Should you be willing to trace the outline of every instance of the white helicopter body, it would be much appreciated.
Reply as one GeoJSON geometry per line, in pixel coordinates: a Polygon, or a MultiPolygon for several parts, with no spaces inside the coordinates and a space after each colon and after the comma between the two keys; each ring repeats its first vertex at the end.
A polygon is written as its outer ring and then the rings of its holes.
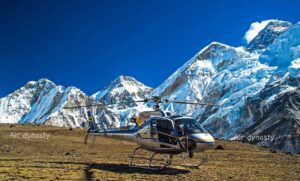
{"type": "MultiPolygon", "coordinates": [[[[87,141],[88,136],[94,136],[109,137],[121,140],[135,142],[138,146],[133,152],[131,159],[130,166],[134,166],[133,161],[135,159],[149,160],[149,164],[147,167],[143,166],[138,166],[145,168],[159,170],[163,169],[170,165],[174,155],[181,154],[186,154],[190,158],[192,158],[195,152],[201,152],[213,148],[215,144],[214,138],[194,119],[190,117],[178,116],[174,116],[169,112],[161,110],[159,104],[163,102],[170,102],[182,104],[193,104],[214,106],[214,104],[196,103],[177,101],[171,101],[157,97],[153,97],[152,99],[148,99],[136,102],[148,102],[149,100],[155,103],[153,107],[155,111],[147,111],[139,113],[139,117],[133,119],[134,126],[123,128],[101,130],[97,126],[90,112],[89,115],[91,121],[85,141],[87,141]],[[151,157],[138,156],[137,152],[141,150],[146,150],[152,153],[151,157]],[[162,165],[158,167],[152,167],[152,161],[161,161],[162,165]],[[160,154],[168,156],[168,158],[160,159],[155,158],[156,154],[160,154]]],[[[67,107],[68,108],[76,108],[98,106],[103,106],[104,103],[92,105],[67,107]]],[[[197,167],[206,161],[204,161],[198,164],[192,165],[197,167]]]]}

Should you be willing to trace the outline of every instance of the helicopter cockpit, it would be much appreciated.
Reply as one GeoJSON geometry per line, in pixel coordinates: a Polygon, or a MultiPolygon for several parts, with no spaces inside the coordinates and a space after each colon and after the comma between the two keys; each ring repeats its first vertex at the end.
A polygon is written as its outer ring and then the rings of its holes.
{"type": "Polygon", "coordinates": [[[190,134],[207,133],[207,130],[200,125],[195,119],[189,118],[179,118],[174,120],[175,126],[175,128],[177,132],[178,136],[185,136],[190,134]]]}
{"type": "Polygon", "coordinates": [[[177,144],[176,138],[194,134],[207,133],[207,132],[195,119],[186,117],[176,117],[170,116],[172,117],[153,117],[139,126],[139,127],[141,131],[141,135],[140,133],[141,138],[150,139],[156,140],[160,142],[164,142],[170,144],[177,144]]]}
{"type": "MultiPolygon", "coordinates": [[[[171,164],[171,161],[174,155],[182,153],[184,161],[186,159],[185,152],[189,158],[192,158],[194,152],[201,152],[213,148],[215,143],[214,139],[195,119],[178,115],[179,116],[174,116],[171,112],[162,110],[159,105],[163,103],[184,104],[196,105],[217,106],[217,104],[196,102],[183,101],[164,99],[160,96],[153,96],[147,99],[132,101],[136,102],[144,103],[153,102],[153,110],[149,111],[136,112],[129,116],[130,122],[124,121],[127,124],[123,127],[104,129],[103,130],[97,127],[96,120],[91,112],[87,113],[89,122],[88,133],[85,138],[85,143],[87,143],[88,135],[96,136],[111,137],[117,139],[136,142],[138,146],[133,152],[131,159],[130,166],[137,165],[133,164],[133,160],[137,159],[140,160],[148,160],[149,164],[147,168],[156,170],[160,170],[165,168],[171,164]],[[145,157],[144,153],[138,156],[137,152],[144,149],[153,153],[150,157],[145,157]],[[158,168],[154,167],[150,164],[155,160],[162,163],[162,166],[158,168]],[[164,154],[164,159],[156,159],[154,158],[156,154],[164,154]]],[[[101,102],[85,105],[69,106],[63,107],[66,109],[80,109],[84,107],[89,108],[93,107],[106,108],[104,107],[115,104],[106,104],[101,102]]],[[[204,162],[194,165],[197,167],[204,162]]],[[[184,165],[189,165],[184,162],[184,165]]],[[[123,102],[127,104],[129,102],[123,102]]]]}

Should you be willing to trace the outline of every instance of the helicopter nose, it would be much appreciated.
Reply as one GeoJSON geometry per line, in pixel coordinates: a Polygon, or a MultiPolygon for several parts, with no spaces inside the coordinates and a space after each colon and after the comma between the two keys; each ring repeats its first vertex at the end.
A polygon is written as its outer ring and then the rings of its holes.
{"type": "Polygon", "coordinates": [[[212,149],[214,147],[215,143],[215,141],[213,137],[208,133],[201,133],[199,134],[192,134],[191,137],[195,140],[197,144],[197,148],[193,151],[200,152],[205,150],[212,149]]]}

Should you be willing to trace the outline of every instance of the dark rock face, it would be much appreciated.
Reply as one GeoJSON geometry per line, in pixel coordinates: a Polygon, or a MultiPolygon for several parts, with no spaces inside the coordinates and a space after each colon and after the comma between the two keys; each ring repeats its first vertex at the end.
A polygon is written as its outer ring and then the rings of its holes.
{"type": "Polygon", "coordinates": [[[198,55],[196,59],[200,61],[210,59],[212,62],[213,67],[218,71],[220,71],[224,70],[229,66],[231,65],[240,58],[240,57],[239,53],[235,50],[235,48],[217,42],[213,42],[200,54],[198,55]]]}
{"type": "Polygon", "coordinates": [[[146,104],[134,102],[152,96],[159,96],[172,100],[196,102],[207,102],[219,104],[221,106],[200,106],[176,104],[161,105],[164,109],[180,114],[194,117],[215,136],[225,139],[243,139],[242,141],[270,147],[274,150],[278,149],[283,151],[295,153],[300,151],[299,139],[300,135],[300,115],[299,111],[300,103],[300,22],[294,25],[285,21],[271,20],[267,25],[250,43],[247,47],[233,47],[217,42],[213,42],[201,50],[154,90],[148,87],[129,76],[120,76],[103,89],[90,97],[74,87],[64,88],[46,79],[42,79],[37,82],[30,82],[20,89],[0,100],[0,123],[41,124],[56,126],[81,127],[87,127],[87,112],[91,113],[100,129],[119,127],[129,125],[129,119],[139,112],[151,109],[151,104],[146,104]],[[102,102],[112,106],[75,109],[63,109],[67,106],[90,105],[97,101],[102,102]]]}
{"type": "Polygon", "coordinates": [[[264,49],[265,48],[271,44],[272,44],[275,39],[282,33],[292,26],[293,25],[289,22],[285,21],[279,21],[273,20],[269,22],[265,28],[261,31],[259,33],[249,44],[247,48],[251,51],[256,50],[264,49]]]}
{"type": "Polygon", "coordinates": [[[254,124],[247,129],[244,133],[244,139],[245,141],[263,146],[267,146],[273,149],[278,149],[287,152],[300,153],[300,90],[299,83],[300,79],[289,77],[283,82],[274,82],[271,84],[266,86],[259,95],[259,99],[252,99],[247,102],[245,109],[246,110],[244,116],[246,117],[253,114],[253,119],[256,120],[254,124]]]}

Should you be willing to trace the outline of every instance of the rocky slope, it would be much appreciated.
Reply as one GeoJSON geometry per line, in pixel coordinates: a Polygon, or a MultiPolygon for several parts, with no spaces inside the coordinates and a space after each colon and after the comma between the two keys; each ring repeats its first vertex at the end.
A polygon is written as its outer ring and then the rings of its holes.
{"type": "Polygon", "coordinates": [[[133,102],[136,101],[142,100],[149,96],[149,95],[153,89],[143,84],[132,77],[122,75],[117,78],[111,82],[103,89],[91,96],[91,98],[99,102],[102,102],[109,105],[102,109],[98,108],[98,109],[94,111],[95,115],[96,121],[101,128],[110,128],[121,127],[129,124],[129,121],[132,116],[143,110],[150,110],[150,108],[146,106],[141,102],[133,102]]]}
{"type": "Polygon", "coordinates": [[[259,32],[257,36],[248,44],[247,48],[251,51],[264,49],[271,44],[272,44],[275,39],[282,33],[292,26],[291,22],[275,20],[270,20],[270,21],[263,30],[259,32]]]}
{"type": "Polygon", "coordinates": [[[132,77],[128,76],[125,76],[121,75],[113,81],[103,89],[91,96],[93,98],[98,101],[108,104],[114,104],[113,108],[116,109],[123,109],[140,105],[142,104],[134,102],[135,101],[142,100],[148,95],[149,95],[152,90],[152,88],[146,86],[132,77]]]}
{"type": "Polygon", "coordinates": [[[296,80],[299,75],[300,40],[299,23],[292,25],[288,22],[273,20],[249,43],[248,47],[233,47],[219,43],[213,42],[198,53],[190,60],[180,68],[152,93],[154,94],[181,100],[212,102],[220,104],[220,106],[204,106],[191,108],[187,106],[177,105],[172,106],[176,112],[190,114],[197,119],[215,136],[230,139],[237,139],[254,134],[263,135],[271,135],[276,138],[273,140],[261,140],[248,141],[264,145],[269,146],[286,151],[299,152],[299,145],[300,135],[299,121],[300,117],[297,114],[297,90],[300,85],[296,80]],[[288,111],[278,110],[277,112],[272,109],[266,109],[264,104],[270,97],[275,99],[274,106],[284,107],[286,105],[295,105],[285,109],[288,111]],[[282,92],[269,90],[270,85],[276,85],[284,90],[285,96],[281,97],[282,92]],[[293,82],[293,86],[287,86],[285,79],[289,80],[293,82]],[[265,108],[266,114],[259,114],[257,113],[265,108]],[[295,96],[289,102],[288,98],[295,96]],[[271,118],[278,118],[277,121],[271,118]],[[265,96],[260,96],[263,92],[265,96]],[[286,119],[292,116],[292,119],[286,119]]]}
{"type": "Polygon", "coordinates": [[[247,128],[245,133],[243,133],[246,139],[250,135],[274,135],[274,140],[251,140],[250,142],[265,146],[276,148],[274,149],[280,148],[281,150],[295,152],[300,152],[300,118],[299,109],[300,67],[300,23],[298,23],[279,36],[267,49],[260,57],[260,61],[265,63],[270,66],[278,67],[272,76],[272,77],[261,92],[247,102],[246,111],[243,117],[247,117],[251,113],[253,116],[254,124],[247,128]]]}
{"type": "Polygon", "coordinates": [[[300,90],[300,79],[286,76],[284,78],[273,82],[265,86],[265,87],[261,92],[251,99],[247,101],[242,118],[247,118],[250,114],[255,122],[243,132],[241,136],[243,140],[252,143],[277,149],[279,148],[286,152],[295,152],[300,153],[300,90]],[[258,136],[267,136],[266,139],[258,136]],[[253,136],[257,137],[255,140],[253,136]]]}
{"type": "Polygon", "coordinates": [[[77,88],[73,87],[64,88],[63,86],[59,86],[47,79],[41,79],[36,82],[34,81],[29,82],[23,87],[11,94],[5,97],[0,99],[0,123],[38,124],[42,124],[63,127],[86,127],[88,118],[87,111],[91,111],[97,122],[101,128],[114,127],[119,127],[122,125],[127,124],[131,116],[137,111],[142,109],[149,110],[149,108],[141,105],[143,103],[136,103],[133,101],[145,99],[152,89],[153,88],[148,87],[129,76],[120,76],[103,89],[90,97],[77,88]],[[65,107],[69,107],[81,105],[87,105],[98,101],[111,105],[107,107],[92,107],[76,109],[65,109],[65,107]]]}
{"type": "Polygon", "coordinates": [[[23,87],[11,94],[5,97],[0,99],[0,112],[1,110],[0,119],[0,123],[9,123],[32,124],[43,124],[57,126],[83,127],[86,119],[86,115],[82,114],[77,110],[73,110],[61,109],[66,105],[86,104],[89,99],[83,92],[78,89],[74,87],[65,88],[61,86],[58,86],[49,80],[45,79],[41,79],[36,82],[33,81],[29,82],[23,87]]]}
{"type": "Polygon", "coordinates": [[[299,96],[300,78],[300,22],[293,25],[289,22],[276,20],[271,20],[246,47],[234,47],[217,42],[213,42],[201,50],[154,90],[137,81],[133,77],[120,76],[103,89],[90,97],[74,87],[65,88],[45,79],[41,79],[37,82],[30,82],[20,89],[4,98],[0,99],[0,123],[23,123],[46,124],[57,126],[85,127],[86,118],[86,109],[76,110],[61,109],[67,105],[78,105],[93,101],[99,101],[113,105],[106,108],[92,108],[95,118],[101,128],[124,126],[129,123],[129,118],[140,111],[152,109],[147,105],[133,102],[151,96],[160,96],[174,100],[198,102],[210,102],[219,104],[221,106],[200,106],[171,104],[163,105],[164,108],[180,114],[188,115],[195,118],[215,136],[227,139],[241,139],[245,141],[290,152],[299,152],[300,132],[299,96]],[[259,139],[269,135],[274,139],[259,139]]]}

